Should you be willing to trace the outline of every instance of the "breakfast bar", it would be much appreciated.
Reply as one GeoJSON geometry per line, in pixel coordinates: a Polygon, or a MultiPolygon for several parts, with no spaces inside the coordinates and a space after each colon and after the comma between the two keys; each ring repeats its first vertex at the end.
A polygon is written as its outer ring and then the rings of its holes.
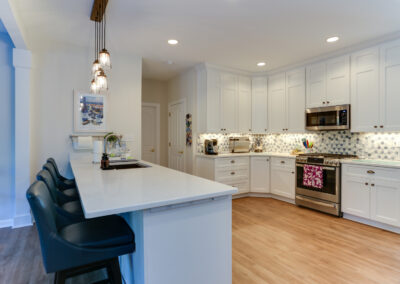
{"type": "Polygon", "coordinates": [[[136,251],[132,254],[120,257],[121,272],[126,284],[154,284],[165,283],[184,284],[188,283],[197,284],[210,283],[227,284],[232,282],[232,194],[238,192],[236,188],[145,162],[151,167],[102,171],[99,164],[93,164],[90,155],[71,154],[70,161],[77,185],[85,217],[92,218],[116,214],[122,215],[135,233],[136,251]]]}

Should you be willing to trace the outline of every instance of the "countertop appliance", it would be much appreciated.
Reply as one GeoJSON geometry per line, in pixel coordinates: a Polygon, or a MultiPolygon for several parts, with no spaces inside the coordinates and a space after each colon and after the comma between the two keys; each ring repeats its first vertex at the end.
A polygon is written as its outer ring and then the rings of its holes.
{"type": "Polygon", "coordinates": [[[350,129],[350,105],[340,105],[338,106],[333,106],[317,108],[312,108],[306,109],[306,129],[314,131],[329,130],[346,130],[350,129]]]}
{"type": "Polygon", "coordinates": [[[204,142],[204,150],[205,154],[210,155],[217,155],[218,153],[218,140],[216,139],[206,139],[204,142]]]}
{"type": "Polygon", "coordinates": [[[358,156],[350,155],[315,153],[312,153],[310,154],[301,154],[296,157],[296,189],[295,187],[296,196],[295,201],[297,205],[310,208],[337,216],[342,216],[341,207],[341,165],[340,160],[345,159],[354,159],[358,156]],[[322,168],[322,186],[318,187],[308,186],[304,185],[304,169],[306,165],[314,165],[322,168]]]}
{"type": "Polygon", "coordinates": [[[234,153],[246,153],[250,152],[250,141],[249,137],[241,136],[239,137],[230,137],[229,140],[229,152],[234,153]]]}

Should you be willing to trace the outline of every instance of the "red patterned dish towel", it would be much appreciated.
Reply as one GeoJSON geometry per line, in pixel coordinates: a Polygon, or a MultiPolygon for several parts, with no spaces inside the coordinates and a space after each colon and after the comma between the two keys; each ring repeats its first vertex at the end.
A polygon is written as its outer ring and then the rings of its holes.
{"type": "Polygon", "coordinates": [[[323,188],[323,168],[322,166],[310,165],[304,165],[303,181],[303,185],[306,186],[321,189],[323,188]]]}

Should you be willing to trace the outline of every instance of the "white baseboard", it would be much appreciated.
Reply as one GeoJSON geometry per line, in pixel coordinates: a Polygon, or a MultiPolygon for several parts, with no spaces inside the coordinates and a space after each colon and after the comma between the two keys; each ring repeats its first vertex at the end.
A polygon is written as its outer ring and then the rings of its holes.
{"type": "Polygon", "coordinates": [[[295,204],[295,200],[293,199],[288,198],[279,196],[274,194],[268,193],[262,193],[251,192],[247,193],[243,193],[234,195],[232,198],[233,199],[241,198],[245,197],[249,197],[266,198],[271,198],[286,202],[288,203],[295,204]]]}
{"type": "Polygon", "coordinates": [[[371,226],[379,228],[385,230],[390,231],[395,233],[400,234],[400,228],[386,224],[379,222],[356,216],[350,214],[344,213],[343,214],[343,218],[360,223],[371,226]]]}
{"type": "Polygon", "coordinates": [[[13,220],[11,219],[7,219],[3,220],[0,220],[0,228],[2,228],[11,227],[13,224],[13,220]]]}
{"type": "Polygon", "coordinates": [[[14,228],[18,228],[27,226],[31,226],[32,224],[32,218],[30,214],[25,214],[27,215],[22,215],[16,216],[14,217],[12,227],[14,228]]]}

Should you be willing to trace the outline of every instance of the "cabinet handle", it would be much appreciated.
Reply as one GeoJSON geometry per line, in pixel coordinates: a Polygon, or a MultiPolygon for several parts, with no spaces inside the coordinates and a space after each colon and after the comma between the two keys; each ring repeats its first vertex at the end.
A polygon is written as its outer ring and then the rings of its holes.
{"type": "Polygon", "coordinates": [[[231,172],[231,175],[235,175],[235,172],[231,172]]]}
{"type": "Polygon", "coordinates": [[[366,181],[365,185],[368,186],[368,183],[366,181]]]}
{"type": "Polygon", "coordinates": [[[370,174],[374,174],[376,173],[372,170],[368,170],[367,173],[370,174]]]}
{"type": "Polygon", "coordinates": [[[374,187],[376,185],[372,183],[371,186],[374,187]]]}
{"type": "Polygon", "coordinates": [[[381,124],[380,128],[384,128],[383,124],[382,126],[381,124]]]}
{"type": "Polygon", "coordinates": [[[231,160],[232,165],[234,163],[236,162],[233,160],[231,160]]]}

